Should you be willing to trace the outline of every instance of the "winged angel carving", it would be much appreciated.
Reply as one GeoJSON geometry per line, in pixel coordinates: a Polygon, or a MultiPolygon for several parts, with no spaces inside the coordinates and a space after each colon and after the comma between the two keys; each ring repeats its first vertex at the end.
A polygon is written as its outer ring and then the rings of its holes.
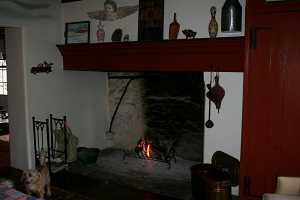
{"type": "Polygon", "coordinates": [[[132,6],[128,6],[118,7],[116,2],[112,0],[106,0],[104,3],[104,10],[100,10],[91,12],[88,12],[88,16],[93,19],[95,19],[101,21],[114,21],[128,16],[134,13],[138,10],[139,6],[138,5],[132,6]]]}
{"type": "Polygon", "coordinates": [[[90,18],[98,20],[98,29],[96,34],[97,36],[97,41],[100,42],[104,42],[105,35],[104,26],[101,21],[114,21],[128,16],[134,13],[138,10],[139,6],[138,5],[132,6],[128,6],[118,7],[116,2],[112,0],[106,0],[104,3],[104,10],[99,10],[87,13],[90,18]]]}

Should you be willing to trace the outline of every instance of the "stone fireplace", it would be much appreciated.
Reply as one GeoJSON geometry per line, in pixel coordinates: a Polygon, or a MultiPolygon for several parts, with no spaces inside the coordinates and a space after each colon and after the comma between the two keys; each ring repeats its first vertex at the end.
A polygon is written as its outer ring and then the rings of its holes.
{"type": "Polygon", "coordinates": [[[176,157],[183,158],[181,159],[203,162],[204,113],[205,87],[203,77],[203,73],[199,72],[195,73],[161,73],[115,73],[109,73],[109,97],[110,119],[114,118],[109,131],[111,142],[113,148],[128,150],[134,150],[139,140],[143,138],[153,146],[156,146],[162,152],[169,152],[171,148],[175,151],[176,157]],[[123,93],[123,98],[121,102],[119,101],[123,93]],[[127,84],[126,93],[124,91],[127,84]],[[115,109],[120,104],[117,111],[115,109]]]}

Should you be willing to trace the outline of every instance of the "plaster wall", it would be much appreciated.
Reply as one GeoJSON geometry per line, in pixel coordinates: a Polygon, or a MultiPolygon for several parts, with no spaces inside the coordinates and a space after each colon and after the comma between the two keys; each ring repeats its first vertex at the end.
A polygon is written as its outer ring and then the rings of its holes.
{"type": "Polygon", "coordinates": [[[8,77],[8,81],[11,81],[13,84],[8,85],[8,90],[12,90],[11,91],[9,102],[10,125],[10,142],[11,164],[14,167],[23,169],[24,168],[28,168],[30,164],[30,156],[28,145],[29,140],[28,133],[28,124],[26,120],[28,112],[27,103],[25,78],[23,64],[24,66],[23,51],[23,32],[21,28],[9,28],[6,30],[7,42],[7,60],[11,60],[9,61],[11,67],[9,70],[8,77]]]}
{"type": "Polygon", "coordinates": [[[72,130],[72,133],[76,135],[79,139],[79,146],[94,147],[102,149],[106,147],[107,143],[105,139],[105,132],[107,124],[106,122],[107,118],[106,116],[107,110],[107,97],[106,93],[107,91],[107,86],[106,73],[95,72],[71,71],[64,71],[64,90],[65,102],[64,106],[67,111],[68,123],[72,130]]]}

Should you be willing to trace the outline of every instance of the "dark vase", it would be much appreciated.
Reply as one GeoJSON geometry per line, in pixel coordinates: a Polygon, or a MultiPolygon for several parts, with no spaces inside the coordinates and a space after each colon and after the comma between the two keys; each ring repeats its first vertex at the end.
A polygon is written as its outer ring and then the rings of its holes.
{"type": "Polygon", "coordinates": [[[241,31],[242,23],[242,7],[239,1],[240,0],[226,0],[222,8],[221,25],[221,31],[224,32],[239,32],[241,31]]]}
{"type": "Polygon", "coordinates": [[[112,37],[112,42],[120,42],[122,39],[123,32],[122,29],[117,29],[113,32],[112,37]]]}

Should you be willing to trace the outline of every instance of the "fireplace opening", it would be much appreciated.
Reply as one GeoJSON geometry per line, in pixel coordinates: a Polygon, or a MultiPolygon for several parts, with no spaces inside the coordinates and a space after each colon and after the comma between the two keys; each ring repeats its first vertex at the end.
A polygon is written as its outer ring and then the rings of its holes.
{"type": "Polygon", "coordinates": [[[108,73],[108,106],[109,110],[107,134],[108,147],[100,151],[96,166],[88,171],[87,168],[82,168],[83,174],[88,174],[94,178],[106,179],[110,181],[151,192],[186,200],[187,195],[191,195],[190,166],[203,162],[204,136],[205,84],[202,72],[195,72],[191,73],[179,72],[174,73],[170,72],[163,73],[145,72],[144,73],[122,72],[108,73]]]}
{"type": "MultiPolygon", "coordinates": [[[[137,151],[142,142],[150,145],[142,148],[149,148],[152,146],[155,155],[154,159],[168,161],[172,157],[178,156],[184,159],[202,162],[203,158],[204,113],[205,87],[203,77],[203,73],[141,73],[118,73],[114,72],[109,74],[109,88],[110,108],[114,108],[109,111],[112,115],[108,132],[113,134],[112,141],[114,147],[127,150],[133,149],[137,151]]],[[[139,158],[150,158],[146,156],[141,156],[141,153],[136,153],[139,158]]]]}

